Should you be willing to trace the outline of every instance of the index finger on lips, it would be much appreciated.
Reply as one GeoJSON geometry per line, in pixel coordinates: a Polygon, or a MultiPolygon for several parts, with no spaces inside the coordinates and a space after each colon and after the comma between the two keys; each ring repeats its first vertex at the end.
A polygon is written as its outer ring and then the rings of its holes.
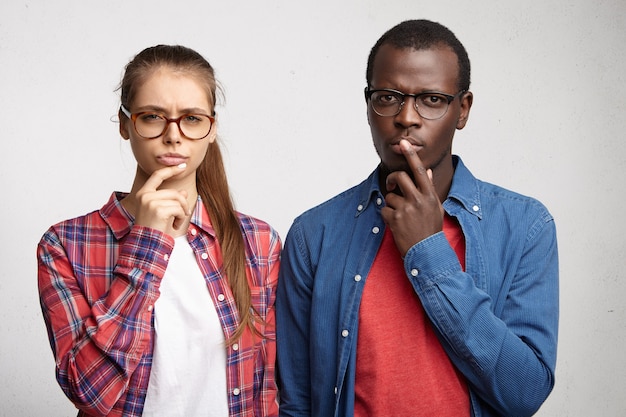
{"type": "Polygon", "coordinates": [[[433,183],[430,181],[426,167],[423,164],[417,153],[408,141],[404,139],[400,141],[400,146],[403,153],[406,159],[413,174],[414,179],[417,186],[422,190],[426,189],[430,185],[433,183]]]}

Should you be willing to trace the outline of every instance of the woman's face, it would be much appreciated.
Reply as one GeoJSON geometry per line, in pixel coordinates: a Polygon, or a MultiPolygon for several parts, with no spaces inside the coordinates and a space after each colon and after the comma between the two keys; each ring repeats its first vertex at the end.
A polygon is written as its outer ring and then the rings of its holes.
{"type": "MultiPolygon", "coordinates": [[[[120,124],[120,132],[123,138],[130,140],[132,150],[138,165],[137,174],[147,180],[155,170],[168,166],[174,166],[185,162],[188,166],[173,178],[177,182],[192,182],[195,186],[195,172],[205,157],[209,144],[216,140],[217,127],[214,123],[209,134],[204,139],[195,140],[189,139],[182,135],[176,123],[169,123],[164,133],[159,137],[152,139],[146,139],[140,136],[135,129],[131,120],[124,118],[120,124]]],[[[189,72],[179,71],[166,66],[162,66],[152,72],[136,90],[135,96],[128,110],[132,113],[136,113],[148,111],[158,113],[170,119],[174,119],[184,114],[192,113],[209,115],[213,115],[213,107],[207,95],[206,90],[200,78],[189,72]]]]}

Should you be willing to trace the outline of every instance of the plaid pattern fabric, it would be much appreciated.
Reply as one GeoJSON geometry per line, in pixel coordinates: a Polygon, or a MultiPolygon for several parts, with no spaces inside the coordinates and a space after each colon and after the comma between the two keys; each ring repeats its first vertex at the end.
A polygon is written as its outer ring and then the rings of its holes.
{"type": "MultiPolygon", "coordinates": [[[[152,311],[174,242],[173,238],[156,230],[133,225],[132,219],[121,206],[122,193],[114,193],[102,209],[52,226],[43,236],[38,246],[38,281],[41,305],[56,363],[57,380],[67,396],[79,409],[79,416],[141,416],[152,363],[152,311]]],[[[275,350],[275,323],[274,306],[281,245],[278,235],[268,224],[246,215],[238,214],[246,246],[247,271],[252,297],[252,306],[265,322],[255,324],[264,338],[254,336],[248,329],[236,344],[227,348],[227,379],[230,416],[278,416],[274,374],[275,350]]],[[[221,269],[221,252],[207,213],[199,198],[187,235],[207,284],[227,339],[233,334],[240,321],[228,282],[221,269]]]]}

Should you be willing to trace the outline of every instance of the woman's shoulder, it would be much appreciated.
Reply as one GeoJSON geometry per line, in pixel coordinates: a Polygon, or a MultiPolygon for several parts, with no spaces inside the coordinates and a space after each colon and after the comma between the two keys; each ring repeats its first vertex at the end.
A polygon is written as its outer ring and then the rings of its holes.
{"type": "Polygon", "coordinates": [[[118,193],[113,193],[105,205],[98,209],[89,212],[85,214],[60,221],[50,226],[44,234],[42,240],[53,237],[61,241],[70,240],[80,240],[85,241],[100,237],[109,233],[113,223],[120,223],[116,219],[117,217],[124,218],[124,224],[128,226],[128,220],[123,214],[119,204],[118,193]]]}
{"type": "Polygon", "coordinates": [[[253,247],[255,251],[264,247],[269,249],[270,252],[275,251],[277,247],[280,250],[282,243],[278,232],[267,222],[256,217],[244,213],[236,212],[245,238],[249,246],[253,247]]]}
{"type": "Polygon", "coordinates": [[[242,228],[244,232],[261,233],[267,233],[271,234],[276,233],[275,229],[267,222],[256,217],[246,214],[237,211],[237,215],[242,228]]]}

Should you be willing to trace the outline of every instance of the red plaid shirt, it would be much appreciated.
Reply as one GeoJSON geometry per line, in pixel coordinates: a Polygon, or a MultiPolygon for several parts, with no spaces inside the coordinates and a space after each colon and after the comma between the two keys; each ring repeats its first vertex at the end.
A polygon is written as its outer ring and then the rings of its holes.
{"type": "MultiPolygon", "coordinates": [[[[146,394],[152,361],[153,341],[152,311],[174,242],[170,236],[153,229],[133,225],[133,220],[119,203],[124,194],[114,193],[101,210],[54,225],[43,235],[38,247],[38,282],[42,309],[56,363],[57,380],[67,396],[80,409],[79,416],[141,416],[146,394]]],[[[239,214],[245,241],[248,279],[250,283],[253,308],[266,322],[256,326],[266,338],[255,337],[248,329],[237,343],[227,349],[227,375],[229,416],[278,416],[274,375],[275,349],[275,320],[274,307],[281,243],[278,234],[267,224],[257,219],[239,214]]],[[[226,279],[221,272],[221,252],[207,213],[199,198],[187,235],[217,311],[226,339],[234,333],[239,320],[234,300],[226,279]]]]}

